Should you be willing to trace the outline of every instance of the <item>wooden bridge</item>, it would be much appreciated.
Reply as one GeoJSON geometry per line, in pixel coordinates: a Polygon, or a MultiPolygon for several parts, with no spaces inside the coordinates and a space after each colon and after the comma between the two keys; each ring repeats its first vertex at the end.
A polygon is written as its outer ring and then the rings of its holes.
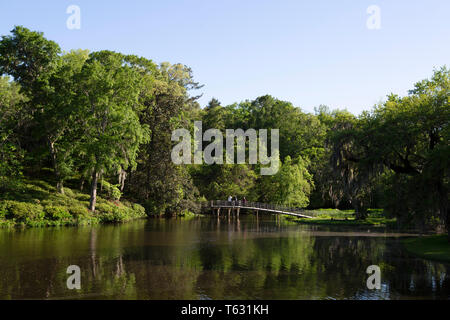
{"type": "Polygon", "coordinates": [[[254,210],[257,215],[259,211],[272,213],[277,214],[282,214],[304,218],[312,218],[314,217],[305,214],[304,210],[297,208],[288,207],[277,205],[255,202],[241,201],[243,200],[234,201],[214,200],[210,200],[212,201],[203,202],[202,207],[206,209],[210,209],[218,216],[220,216],[221,210],[227,210],[228,216],[232,213],[239,217],[240,209],[254,210]]]}

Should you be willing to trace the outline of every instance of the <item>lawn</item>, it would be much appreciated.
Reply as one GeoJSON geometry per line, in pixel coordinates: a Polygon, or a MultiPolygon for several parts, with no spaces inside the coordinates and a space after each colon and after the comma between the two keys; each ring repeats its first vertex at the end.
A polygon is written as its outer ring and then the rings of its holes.
{"type": "Polygon", "coordinates": [[[354,216],[354,210],[322,209],[318,210],[306,210],[304,214],[314,216],[314,218],[297,218],[290,216],[286,216],[287,219],[295,222],[308,224],[329,225],[337,225],[360,226],[364,225],[371,226],[377,226],[396,225],[396,218],[388,218],[384,216],[382,209],[368,209],[368,217],[364,220],[356,220],[354,216]]]}

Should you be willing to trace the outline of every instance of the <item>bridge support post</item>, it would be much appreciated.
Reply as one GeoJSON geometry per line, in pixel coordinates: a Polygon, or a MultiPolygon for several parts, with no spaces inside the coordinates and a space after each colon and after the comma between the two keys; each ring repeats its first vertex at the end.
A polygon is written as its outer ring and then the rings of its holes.
{"type": "Polygon", "coordinates": [[[238,218],[239,218],[240,208],[237,208],[237,209],[236,213],[238,218]]]}

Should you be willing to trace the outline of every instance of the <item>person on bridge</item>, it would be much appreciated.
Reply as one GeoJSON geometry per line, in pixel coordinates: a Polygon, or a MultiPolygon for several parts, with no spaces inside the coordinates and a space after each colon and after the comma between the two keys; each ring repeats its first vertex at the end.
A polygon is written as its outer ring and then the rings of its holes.
{"type": "Polygon", "coordinates": [[[232,196],[230,196],[232,195],[228,196],[228,201],[230,204],[231,205],[232,200],[232,196]]]}
{"type": "Polygon", "coordinates": [[[245,206],[247,202],[246,197],[243,197],[242,201],[244,206],[245,206]]]}

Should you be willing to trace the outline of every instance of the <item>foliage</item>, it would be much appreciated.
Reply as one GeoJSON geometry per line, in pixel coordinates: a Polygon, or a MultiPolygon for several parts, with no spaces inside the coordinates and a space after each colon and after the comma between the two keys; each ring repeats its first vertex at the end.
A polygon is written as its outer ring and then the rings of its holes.
{"type": "Polygon", "coordinates": [[[32,203],[20,202],[16,201],[6,200],[1,203],[0,211],[5,218],[14,220],[18,222],[22,222],[37,221],[43,220],[45,213],[42,206],[40,204],[32,203]]]}
{"type": "Polygon", "coordinates": [[[119,185],[113,185],[106,181],[102,181],[101,184],[107,199],[112,200],[119,201],[122,195],[122,194],[119,188],[119,185]]]}
{"type": "Polygon", "coordinates": [[[217,165],[203,165],[194,169],[196,171],[192,173],[195,181],[199,188],[201,193],[208,199],[226,199],[230,196],[236,196],[240,198],[246,197],[249,200],[254,200],[253,189],[255,185],[257,177],[256,173],[246,164],[239,164],[235,165],[229,164],[217,165]]]}
{"type": "Polygon", "coordinates": [[[333,136],[333,153],[337,166],[345,165],[348,169],[345,176],[353,176],[352,182],[355,186],[355,199],[367,197],[372,193],[373,180],[386,173],[386,178],[382,180],[388,187],[386,194],[386,209],[393,215],[399,216],[401,221],[411,221],[424,225],[438,217],[448,230],[450,225],[450,214],[448,202],[449,184],[450,135],[448,125],[450,118],[449,94],[450,90],[450,71],[444,67],[435,71],[431,79],[418,82],[408,96],[402,98],[391,94],[385,103],[378,106],[371,112],[365,112],[357,119],[336,131],[333,136]]]}
{"type": "Polygon", "coordinates": [[[18,139],[17,133],[15,132],[17,120],[21,111],[21,107],[25,100],[24,96],[20,94],[20,86],[13,82],[12,83],[8,77],[0,77],[0,191],[5,189],[8,185],[17,184],[20,180],[23,170],[23,166],[24,150],[21,149],[18,139]]]}
{"type": "Polygon", "coordinates": [[[71,218],[71,215],[65,206],[53,206],[49,205],[44,207],[46,217],[51,220],[67,220],[71,218]]]}
{"type": "Polygon", "coordinates": [[[113,222],[122,222],[146,217],[145,209],[141,205],[131,203],[126,201],[122,202],[111,202],[99,197],[99,212],[94,214],[88,210],[88,202],[85,197],[81,197],[82,194],[77,191],[66,188],[65,194],[55,193],[56,189],[50,185],[46,181],[36,180],[26,182],[21,190],[12,190],[4,195],[6,199],[0,201],[0,225],[9,227],[16,226],[47,226],[70,225],[82,225],[113,222]]]}
{"type": "Polygon", "coordinates": [[[141,104],[146,107],[139,112],[140,121],[151,129],[149,140],[141,146],[137,160],[137,170],[129,177],[128,192],[141,201],[149,214],[156,215],[168,214],[173,215],[184,209],[197,212],[198,206],[195,200],[198,195],[197,189],[193,184],[192,178],[186,167],[173,164],[170,156],[172,145],[171,137],[172,131],[180,126],[189,126],[189,117],[195,115],[198,110],[198,105],[188,96],[187,91],[193,88],[199,88],[198,84],[193,81],[190,69],[181,65],[172,65],[168,63],[162,63],[158,70],[150,61],[141,60],[141,70],[145,71],[148,86],[140,98],[141,104]]]}
{"type": "MultiPolygon", "coordinates": [[[[202,110],[190,91],[202,88],[194,79],[192,71],[187,65],[164,62],[158,65],[146,58],[104,50],[90,53],[85,50],[62,52],[58,44],[45,38],[42,33],[18,26],[0,40],[0,191],[2,195],[0,219],[9,219],[29,225],[68,223],[115,222],[143,216],[145,211],[151,215],[176,215],[199,212],[198,200],[225,199],[230,195],[251,200],[308,208],[329,207],[353,209],[357,220],[372,219],[369,207],[382,207],[390,219],[396,218],[399,224],[423,228],[450,229],[449,195],[450,142],[449,127],[450,71],[445,67],[435,70],[431,78],[418,82],[406,97],[390,94],[385,101],[356,117],[345,110],[331,110],[323,105],[316,108],[315,114],[306,113],[289,102],[267,95],[225,106],[215,98],[202,110]],[[171,137],[173,130],[184,127],[193,132],[193,122],[202,120],[204,130],[215,128],[225,133],[225,129],[280,129],[279,171],[273,176],[259,176],[260,164],[193,165],[189,166],[175,165],[170,156],[173,144],[171,137]],[[123,197],[142,204],[145,208],[126,202],[119,202],[123,197]],[[100,193],[105,199],[97,196],[97,185],[103,182],[100,193]],[[90,186],[89,195],[82,192],[86,185],[90,186]]],[[[246,141],[245,152],[250,147],[246,141]]]]}

